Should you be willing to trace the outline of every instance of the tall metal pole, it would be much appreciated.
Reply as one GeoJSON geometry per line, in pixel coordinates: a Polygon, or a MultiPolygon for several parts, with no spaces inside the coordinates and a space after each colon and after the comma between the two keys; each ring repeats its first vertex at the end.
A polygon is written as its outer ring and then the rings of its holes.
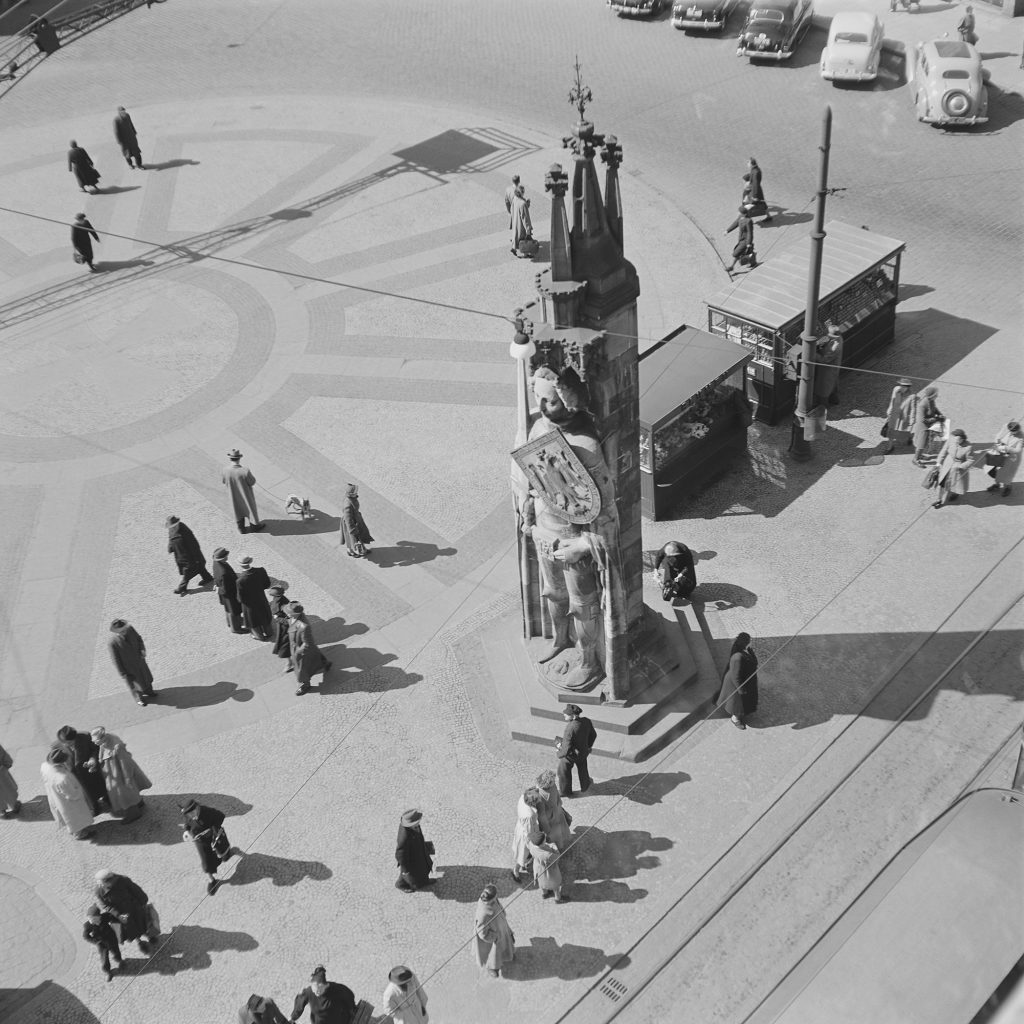
{"type": "Polygon", "coordinates": [[[801,336],[802,346],[801,369],[791,448],[792,458],[799,460],[809,459],[812,453],[805,436],[804,426],[813,401],[813,383],[816,357],[817,327],[823,245],[826,234],[824,230],[832,118],[831,106],[826,105],[823,118],[819,165],[819,177],[814,225],[811,237],[811,253],[804,326],[801,336]]]}

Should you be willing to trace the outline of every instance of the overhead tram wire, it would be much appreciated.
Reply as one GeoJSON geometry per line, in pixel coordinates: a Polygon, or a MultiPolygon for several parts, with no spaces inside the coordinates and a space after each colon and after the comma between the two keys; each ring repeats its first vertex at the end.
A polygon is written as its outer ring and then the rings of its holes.
{"type": "MultiPolygon", "coordinates": [[[[515,319],[508,315],[458,304],[429,299],[282,268],[272,267],[251,261],[190,249],[198,258],[301,280],[374,295],[385,298],[438,308],[504,322],[512,326],[515,319]]],[[[102,236],[124,240],[180,256],[183,248],[182,243],[152,241],[95,227],[96,232],[102,236]]],[[[899,379],[905,376],[928,383],[934,379],[901,372],[876,370],[850,366],[840,366],[843,372],[899,379]]],[[[970,383],[943,378],[939,381],[945,386],[1016,395],[1024,394],[1022,390],[970,383]]],[[[70,228],[72,224],[59,219],[0,205],[0,211],[11,214],[70,228]]],[[[681,344],[675,340],[604,330],[606,336],[657,344],[681,344]]],[[[551,328],[557,331],[575,326],[552,323],[551,328]]],[[[698,349],[704,347],[698,342],[689,341],[685,345],[698,349]]],[[[785,358],[772,356],[771,362],[785,364],[785,358]]],[[[0,303],[0,318],[2,318],[3,307],[0,303]]],[[[4,325],[0,319],[0,331],[4,325]]]]}

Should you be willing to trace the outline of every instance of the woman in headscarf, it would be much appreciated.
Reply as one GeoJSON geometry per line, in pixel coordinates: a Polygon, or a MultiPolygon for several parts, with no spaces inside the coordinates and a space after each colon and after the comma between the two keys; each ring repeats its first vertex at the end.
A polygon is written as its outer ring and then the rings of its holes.
{"type": "Polygon", "coordinates": [[[112,814],[132,821],[141,815],[144,804],[141,792],[152,787],[151,781],[139,767],[127,749],[123,740],[100,726],[91,731],[91,737],[98,751],[97,757],[101,773],[105,783],[112,814]]]}
{"type": "Polygon", "coordinates": [[[57,733],[57,744],[66,748],[68,752],[70,769],[84,790],[94,816],[110,805],[103,776],[100,770],[98,757],[99,751],[89,734],[78,731],[70,726],[64,726],[57,733]]]}
{"type": "Polygon", "coordinates": [[[360,510],[357,485],[349,483],[346,489],[346,497],[341,513],[340,542],[346,546],[348,555],[354,557],[362,557],[371,551],[370,545],[374,540],[367,527],[360,510]]]}
{"type": "Polygon", "coordinates": [[[285,595],[287,584],[279,582],[269,588],[268,592],[270,596],[269,602],[273,618],[273,644],[272,653],[281,658],[288,660],[288,664],[284,671],[293,672],[295,667],[291,664],[289,634],[290,622],[286,609],[290,602],[285,595]]]}
{"type": "Polygon", "coordinates": [[[4,819],[14,818],[20,811],[23,806],[18,798],[18,787],[9,769],[13,766],[13,759],[4,748],[0,745],[0,805],[4,808],[0,816],[4,819]]]}
{"type": "Polygon", "coordinates": [[[548,769],[540,773],[535,782],[541,795],[542,803],[538,813],[540,828],[560,852],[567,849],[571,838],[569,830],[572,820],[571,816],[564,807],[558,788],[556,774],[553,770],[548,769]]]}
{"type": "Polygon", "coordinates": [[[905,377],[899,379],[892,391],[886,414],[885,436],[887,443],[884,453],[891,453],[894,449],[895,445],[909,443],[914,426],[914,401],[907,401],[913,398],[911,392],[912,382],[905,377]]]}
{"type": "Polygon", "coordinates": [[[507,921],[504,909],[497,897],[497,887],[488,883],[481,892],[475,912],[475,935],[474,952],[479,967],[486,967],[489,976],[498,978],[501,967],[514,960],[514,949],[515,937],[507,921]]]}
{"type": "Polygon", "coordinates": [[[529,869],[532,857],[528,845],[530,841],[538,838],[541,833],[539,814],[543,802],[543,798],[537,786],[528,786],[517,801],[517,818],[512,841],[513,865],[511,874],[514,881],[519,884],[524,881],[524,873],[529,869]]]}
{"type": "Polygon", "coordinates": [[[76,215],[71,228],[71,241],[76,254],[76,261],[87,265],[91,272],[95,272],[94,259],[92,244],[93,240],[99,243],[99,236],[83,212],[76,215]]]}
{"type": "Polygon", "coordinates": [[[195,799],[191,799],[181,806],[185,827],[183,838],[194,843],[198,853],[202,869],[208,875],[207,894],[212,895],[216,893],[221,880],[215,876],[220,865],[228,861],[234,851],[223,827],[225,815],[215,808],[199,804],[195,799]]]}
{"type": "Polygon", "coordinates": [[[521,242],[532,239],[532,223],[530,215],[530,200],[525,197],[525,187],[520,184],[516,186],[512,201],[511,221],[512,233],[512,253],[517,255],[521,242]]]}
{"type": "Polygon", "coordinates": [[[913,441],[915,450],[913,464],[924,467],[923,456],[928,445],[930,428],[935,424],[941,423],[946,419],[937,406],[938,388],[934,385],[929,385],[916,395],[913,405],[914,413],[913,441]]]}
{"type": "Polygon", "coordinates": [[[41,767],[40,772],[50,809],[58,828],[64,827],[76,839],[86,839],[91,832],[94,822],[94,817],[84,790],[71,771],[69,751],[59,744],[51,749],[41,767]]]}
{"type": "Polygon", "coordinates": [[[288,639],[291,665],[299,685],[295,695],[302,695],[309,692],[312,675],[322,672],[325,676],[332,664],[323,655],[316,643],[302,605],[292,601],[286,608],[289,619],[288,639]]]}
{"type": "Polygon", "coordinates": [[[723,683],[717,703],[730,717],[734,725],[741,729],[746,729],[744,718],[757,710],[758,702],[757,657],[750,648],[751,636],[742,631],[734,640],[731,648],[728,665],[723,677],[723,683]]]}
{"type": "Polygon", "coordinates": [[[947,502],[953,502],[966,493],[969,486],[969,472],[972,455],[972,448],[968,441],[965,431],[959,428],[952,431],[940,450],[936,464],[938,473],[936,483],[939,489],[938,499],[932,505],[937,509],[947,502]]]}
{"type": "Polygon", "coordinates": [[[1019,469],[1024,448],[1024,434],[1019,423],[1011,420],[995,439],[994,451],[1003,456],[1002,465],[991,467],[990,475],[994,477],[994,483],[986,489],[990,492],[999,491],[1002,497],[1008,496],[1013,482],[1019,469]]]}

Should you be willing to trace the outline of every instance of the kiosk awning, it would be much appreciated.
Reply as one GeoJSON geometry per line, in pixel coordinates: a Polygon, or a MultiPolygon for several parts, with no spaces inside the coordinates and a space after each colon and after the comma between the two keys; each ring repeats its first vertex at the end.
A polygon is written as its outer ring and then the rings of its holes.
{"type": "Polygon", "coordinates": [[[668,337],[642,354],[639,362],[640,421],[651,426],[680,407],[685,402],[704,388],[732,374],[752,359],[752,354],[735,343],[690,326],[683,326],[668,337]]]}
{"type": "MultiPolygon", "coordinates": [[[[804,315],[810,262],[810,240],[806,235],[780,251],[773,251],[769,259],[709,301],[708,307],[776,331],[804,315]]],[[[823,249],[820,297],[822,302],[873,267],[900,252],[906,243],[837,221],[825,224],[826,236],[823,249]]]]}

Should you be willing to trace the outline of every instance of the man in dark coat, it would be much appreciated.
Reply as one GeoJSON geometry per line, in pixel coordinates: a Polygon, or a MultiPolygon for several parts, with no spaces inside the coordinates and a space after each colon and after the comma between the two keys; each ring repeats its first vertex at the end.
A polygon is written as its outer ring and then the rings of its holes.
{"type": "Polygon", "coordinates": [[[290,1021],[297,1021],[307,1006],[310,1010],[310,1024],[351,1024],[355,1016],[356,1003],[353,991],[339,983],[327,981],[325,967],[319,965],[311,975],[311,984],[297,994],[290,1021]]]}
{"type": "Polygon", "coordinates": [[[433,844],[425,841],[423,837],[420,823],[423,813],[415,808],[404,812],[401,818],[396,845],[396,860],[400,874],[394,886],[404,892],[414,892],[421,888],[435,884],[436,880],[431,879],[433,844]]]}
{"type": "Polygon", "coordinates": [[[71,227],[71,239],[74,250],[81,258],[78,262],[85,263],[91,272],[95,272],[93,247],[92,243],[94,239],[98,244],[100,240],[95,228],[91,224],[84,213],[78,213],[71,227]]]}
{"type": "Polygon", "coordinates": [[[259,640],[266,641],[272,638],[273,619],[266,592],[272,584],[265,568],[252,566],[252,556],[244,556],[239,559],[242,571],[237,577],[236,594],[241,607],[244,621],[252,636],[259,640]]]}
{"type": "Polygon", "coordinates": [[[72,773],[84,790],[93,815],[100,814],[104,806],[109,807],[109,800],[103,775],[99,768],[99,748],[93,741],[90,734],[79,732],[70,726],[64,726],[57,733],[57,745],[64,747],[68,753],[68,762],[72,773]]]}
{"type": "MultiPolygon", "coordinates": [[[[743,180],[747,183],[746,188],[751,203],[767,207],[762,184],[762,172],[755,158],[749,157],[748,172],[743,175],[743,180]]],[[[770,213],[766,213],[762,223],[769,223],[772,219],[770,213]]]]}
{"type": "Polygon", "coordinates": [[[113,124],[115,137],[129,166],[139,169],[143,168],[142,158],[137,138],[137,133],[131,117],[123,106],[119,106],[113,124]]]}
{"type": "Polygon", "coordinates": [[[94,896],[99,909],[116,918],[120,925],[122,942],[137,941],[143,952],[148,951],[148,944],[157,938],[159,934],[148,911],[149,899],[145,891],[127,876],[117,874],[104,868],[95,875],[98,884],[94,890],[94,896]]]}
{"type": "Polygon", "coordinates": [[[745,206],[741,205],[738,210],[738,216],[726,230],[726,235],[738,228],[738,238],[732,252],[732,262],[726,270],[731,274],[737,262],[742,260],[752,268],[756,265],[756,255],[754,249],[754,223],[748,214],[745,206]]]}
{"type": "Polygon", "coordinates": [[[196,538],[190,528],[177,517],[172,515],[165,520],[168,531],[168,552],[173,555],[181,578],[180,582],[174,593],[184,597],[189,583],[198,574],[203,584],[208,586],[214,584],[214,579],[207,570],[205,557],[196,538]]]}
{"type": "Polygon", "coordinates": [[[86,192],[90,187],[95,191],[100,175],[96,170],[91,159],[85,149],[77,144],[76,140],[71,140],[67,156],[68,170],[74,174],[81,190],[86,192]]]}
{"type": "Polygon", "coordinates": [[[367,527],[359,507],[358,488],[354,483],[348,483],[346,490],[346,497],[340,517],[340,543],[346,546],[348,555],[354,557],[363,557],[371,551],[370,545],[374,540],[367,527]]]}
{"type": "Polygon", "coordinates": [[[279,1009],[273,999],[252,994],[245,1005],[238,1010],[238,1024],[287,1024],[287,1019],[279,1009]]]}
{"type": "Polygon", "coordinates": [[[237,588],[237,575],[228,562],[229,551],[224,548],[217,548],[213,553],[212,576],[220,602],[224,609],[228,628],[234,633],[243,633],[247,631],[242,623],[242,607],[238,599],[237,588]]]}
{"type": "Polygon", "coordinates": [[[148,701],[156,698],[156,692],[153,688],[153,676],[148,666],[144,641],[135,629],[123,619],[114,619],[110,626],[111,636],[108,640],[108,645],[115,667],[135,696],[139,706],[146,706],[148,701]]]}
{"type": "Polygon", "coordinates": [[[86,921],[83,928],[83,939],[97,947],[102,967],[108,982],[112,980],[111,955],[114,961],[114,967],[121,969],[123,965],[117,935],[112,926],[116,919],[111,915],[103,912],[94,904],[88,908],[86,921]]]}
{"type": "Polygon", "coordinates": [[[556,749],[558,758],[556,773],[560,795],[564,797],[572,797],[572,769],[574,764],[578,772],[581,796],[593,783],[588,770],[588,757],[596,738],[596,731],[591,721],[582,715],[582,709],[574,704],[566,704],[562,715],[567,722],[562,737],[556,740],[556,749]]]}
{"type": "Polygon", "coordinates": [[[685,544],[675,541],[666,543],[658,553],[654,567],[656,572],[660,571],[663,597],[668,602],[678,597],[687,598],[691,595],[697,584],[693,554],[685,544]]]}

